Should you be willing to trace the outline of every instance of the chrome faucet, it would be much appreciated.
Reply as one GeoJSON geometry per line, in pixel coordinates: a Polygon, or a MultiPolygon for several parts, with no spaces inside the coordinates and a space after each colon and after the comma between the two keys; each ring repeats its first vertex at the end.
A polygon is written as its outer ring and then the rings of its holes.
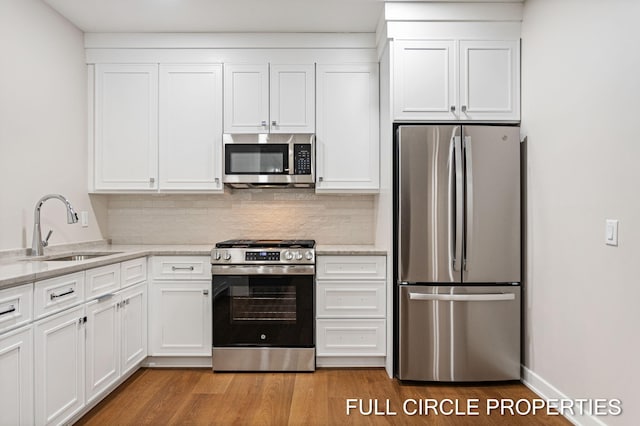
{"type": "Polygon", "coordinates": [[[45,240],[42,240],[40,221],[40,214],[41,208],[44,202],[49,199],[54,198],[58,199],[65,204],[67,211],[67,218],[68,224],[78,223],[78,216],[68,200],[64,196],[57,194],[48,194],[43,197],[36,203],[34,213],[34,224],[32,245],[31,256],[39,256],[43,255],[43,248],[48,245],[48,241],[53,231],[50,230],[45,240]]]}

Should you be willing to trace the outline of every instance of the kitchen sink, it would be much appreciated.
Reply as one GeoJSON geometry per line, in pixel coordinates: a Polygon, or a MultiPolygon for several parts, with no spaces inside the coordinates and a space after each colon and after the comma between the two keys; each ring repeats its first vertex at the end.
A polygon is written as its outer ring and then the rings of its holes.
{"type": "Polygon", "coordinates": [[[70,253],[55,255],[41,257],[29,258],[23,259],[26,260],[51,261],[80,261],[92,259],[121,253],[123,252],[79,252],[68,254],[70,253]]]}

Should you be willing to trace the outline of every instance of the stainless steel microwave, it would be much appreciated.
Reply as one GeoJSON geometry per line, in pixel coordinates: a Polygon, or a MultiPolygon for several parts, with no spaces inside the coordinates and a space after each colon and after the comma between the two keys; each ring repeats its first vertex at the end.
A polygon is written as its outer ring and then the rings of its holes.
{"type": "Polygon", "coordinates": [[[237,188],[258,187],[313,187],[315,183],[315,135],[311,134],[223,134],[224,156],[224,166],[223,183],[237,188]]]}

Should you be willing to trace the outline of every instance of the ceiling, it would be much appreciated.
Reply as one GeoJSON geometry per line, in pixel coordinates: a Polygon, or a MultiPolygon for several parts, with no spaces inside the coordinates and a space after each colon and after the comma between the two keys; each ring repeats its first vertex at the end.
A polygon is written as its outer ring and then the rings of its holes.
{"type": "Polygon", "coordinates": [[[383,9],[384,0],[42,0],[85,32],[374,32],[383,9]]]}

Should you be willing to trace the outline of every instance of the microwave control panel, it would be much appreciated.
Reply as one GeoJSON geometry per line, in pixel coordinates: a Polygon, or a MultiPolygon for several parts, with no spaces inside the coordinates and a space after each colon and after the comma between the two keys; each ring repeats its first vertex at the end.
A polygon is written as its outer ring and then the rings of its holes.
{"type": "Polygon", "coordinates": [[[294,174],[299,175],[311,175],[311,144],[294,144],[294,174]]]}

